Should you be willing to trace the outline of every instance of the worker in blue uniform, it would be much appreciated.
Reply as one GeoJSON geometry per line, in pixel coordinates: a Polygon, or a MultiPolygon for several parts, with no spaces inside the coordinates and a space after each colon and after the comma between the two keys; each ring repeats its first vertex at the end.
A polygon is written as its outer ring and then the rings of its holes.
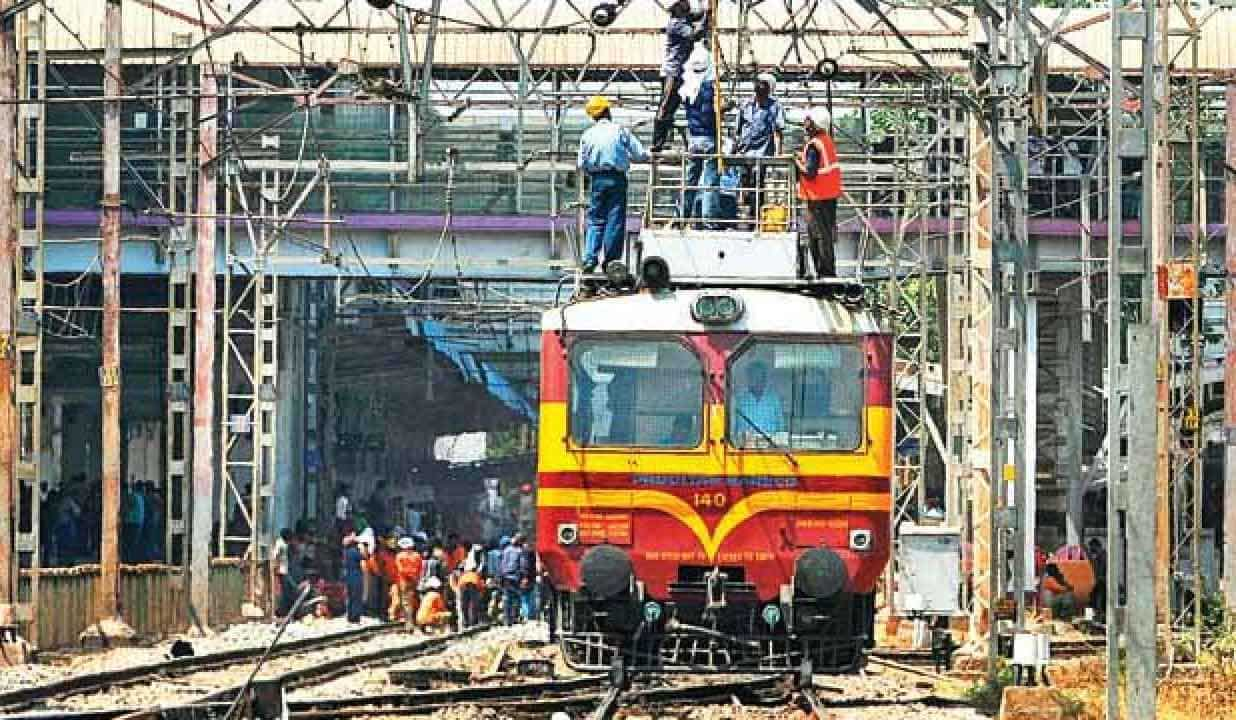
{"type": "Polygon", "coordinates": [[[688,146],[689,160],[680,216],[685,219],[702,218],[706,229],[712,229],[711,223],[719,212],[718,172],[715,94],[715,76],[707,48],[699,45],[691,55],[683,85],[680,91],[686,110],[688,129],[688,146]]]}
{"type": "Polygon", "coordinates": [[[591,191],[587,221],[586,244],[583,266],[584,272],[592,272],[599,264],[602,268],[622,255],[627,209],[628,171],[632,162],[648,161],[649,156],[642,144],[629,130],[613,121],[609,101],[601,96],[594,96],[586,103],[585,110],[595,124],[582,135],[576,166],[590,177],[591,191]]]}
{"type": "Polygon", "coordinates": [[[363,557],[354,534],[350,534],[343,539],[343,577],[347,592],[346,612],[348,623],[359,623],[364,610],[364,580],[362,568],[363,557]]]}
{"type": "Polygon", "coordinates": [[[666,43],[664,57],[660,73],[662,80],[662,92],[655,119],[652,151],[659,153],[664,149],[674,125],[674,116],[680,103],[680,90],[684,83],[684,72],[687,61],[696,47],[696,43],[708,35],[707,13],[699,2],[693,3],[688,0],[676,0],[669,8],[670,17],[665,30],[666,43]]]}

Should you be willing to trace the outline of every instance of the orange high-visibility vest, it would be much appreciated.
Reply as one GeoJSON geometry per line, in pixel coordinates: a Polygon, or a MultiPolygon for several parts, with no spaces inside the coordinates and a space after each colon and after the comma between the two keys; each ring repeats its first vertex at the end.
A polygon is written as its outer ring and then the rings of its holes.
{"type": "Polygon", "coordinates": [[[814,178],[808,178],[800,174],[799,179],[799,198],[806,200],[828,200],[840,197],[842,193],[842,178],[836,150],[833,140],[825,132],[818,132],[804,147],[802,153],[802,162],[806,165],[808,149],[814,146],[819,154],[819,170],[814,178]]]}

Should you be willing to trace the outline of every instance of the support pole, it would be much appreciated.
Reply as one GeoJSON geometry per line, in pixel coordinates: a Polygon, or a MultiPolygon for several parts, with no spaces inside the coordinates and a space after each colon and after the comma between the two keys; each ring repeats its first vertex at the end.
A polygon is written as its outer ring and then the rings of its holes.
{"type": "MultiPolygon", "coordinates": [[[[415,102],[409,101],[406,108],[408,118],[407,137],[408,182],[414,182],[420,179],[423,162],[421,155],[421,132],[420,123],[422,112],[422,104],[418,98],[415,102]]],[[[402,5],[395,6],[396,18],[399,30],[399,48],[404,90],[408,97],[412,98],[412,70],[409,45],[407,11],[402,5]]]]}
{"type": "MultiPolygon", "coordinates": [[[[1225,175],[1225,218],[1227,230],[1225,248],[1227,276],[1225,285],[1226,307],[1226,358],[1224,374],[1225,400],[1225,442],[1223,524],[1223,566],[1224,591],[1228,608],[1236,608],[1236,229],[1236,178],[1229,169],[1225,175]]],[[[1236,167],[1236,82],[1229,82],[1226,87],[1226,159],[1227,167],[1236,167]]]]}
{"type": "MultiPolygon", "coordinates": [[[[13,372],[14,256],[17,243],[17,187],[15,145],[18,105],[12,102],[17,99],[17,55],[14,22],[0,23],[0,625],[15,624],[16,569],[13,519],[16,515],[14,487],[14,474],[16,458],[16,421],[13,372]]],[[[4,12],[13,4],[13,0],[0,0],[0,12],[4,12]]]]}
{"type": "Polygon", "coordinates": [[[202,94],[199,101],[199,161],[195,261],[196,268],[194,340],[192,513],[190,553],[190,598],[202,628],[210,624],[210,564],[215,475],[214,424],[216,267],[216,171],[218,111],[216,68],[204,64],[201,71],[202,94]]]}
{"type": "MultiPolygon", "coordinates": [[[[1153,720],[1156,716],[1156,599],[1154,591],[1158,561],[1152,554],[1139,552],[1134,549],[1152,547],[1156,531],[1156,506],[1154,489],[1157,483],[1155,462],[1156,446],[1147,442],[1130,442],[1126,522],[1127,544],[1127,602],[1125,632],[1127,675],[1126,702],[1129,720],[1153,720]]],[[[1129,426],[1131,436],[1139,428],[1151,427],[1157,410],[1151,390],[1156,380],[1155,348],[1160,341],[1156,336],[1159,325],[1153,322],[1129,324],[1129,426]]]]}
{"type": "MultiPolygon", "coordinates": [[[[1171,170],[1173,149],[1169,129],[1171,97],[1170,68],[1170,11],[1166,8],[1155,16],[1150,32],[1154,40],[1153,65],[1144,60],[1145,77],[1154,79],[1153,85],[1143,82],[1143,113],[1151,112],[1146,124],[1153,122],[1154,143],[1147,146],[1151,154],[1142,182],[1142,188],[1153,188],[1153,194],[1143,192],[1142,215],[1143,237],[1150,239],[1151,257],[1150,276],[1166,268],[1174,253],[1174,209],[1171,170]],[[1152,240],[1145,229],[1151,215],[1156,219],[1152,240]]],[[[1154,573],[1154,591],[1157,607],[1156,620],[1162,632],[1166,647],[1172,647],[1173,610],[1171,601],[1173,536],[1171,490],[1172,484],[1172,436],[1170,429],[1172,410],[1172,336],[1166,297],[1154,292],[1149,299],[1151,322],[1157,325],[1156,412],[1155,496],[1154,573]]]]}
{"type": "MultiPolygon", "coordinates": [[[[120,409],[121,405],[120,332],[120,200],[121,100],[113,99],[104,102],[104,121],[102,139],[103,189],[101,230],[103,311],[102,316],[102,365],[99,372],[102,395],[102,528],[97,616],[100,622],[83,632],[83,642],[95,642],[105,636],[108,643],[131,638],[134,632],[121,620],[120,585],[119,521],[121,509],[120,409]]],[[[117,99],[122,93],[122,9],[120,0],[107,0],[105,14],[104,96],[117,99]]]]}

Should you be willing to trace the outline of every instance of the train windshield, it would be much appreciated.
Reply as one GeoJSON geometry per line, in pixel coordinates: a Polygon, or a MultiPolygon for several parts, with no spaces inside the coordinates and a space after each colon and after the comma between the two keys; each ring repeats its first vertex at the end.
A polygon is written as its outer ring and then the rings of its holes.
{"type": "Polygon", "coordinates": [[[837,343],[799,343],[758,340],[749,344],[732,360],[728,371],[727,412],[729,423],[728,434],[731,445],[743,449],[783,449],[809,451],[836,451],[855,450],[860,446],[862,422],[864,354],[857,345],[837,343]]]}
{"type": "Polygon", "coordinates": [[[572,440],[580,446],[665,447],[696,447],[702,439],[704,374],[700,359],[678,340],[650,341],[623,339],[619,340],[581,340],[573,346],[570,356],[570,429],[572,440]]]}

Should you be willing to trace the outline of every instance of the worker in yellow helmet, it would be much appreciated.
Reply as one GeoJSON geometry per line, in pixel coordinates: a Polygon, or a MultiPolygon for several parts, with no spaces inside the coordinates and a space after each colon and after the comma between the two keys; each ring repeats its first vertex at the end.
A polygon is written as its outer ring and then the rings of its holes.
{"type": "Polygon", "coordinates": [[[627,174],[632,161],[640,162],[649,160],[649,155],[638,139],[626,128],[612,121],[609,100],[602,96],[594,96],[585,104],[585,111],[595,124],[582,135],[578,154],[577,167],[589,177],[591,186],[583,270],[588,273],[622,256],[627,208],[627,174]]]}

